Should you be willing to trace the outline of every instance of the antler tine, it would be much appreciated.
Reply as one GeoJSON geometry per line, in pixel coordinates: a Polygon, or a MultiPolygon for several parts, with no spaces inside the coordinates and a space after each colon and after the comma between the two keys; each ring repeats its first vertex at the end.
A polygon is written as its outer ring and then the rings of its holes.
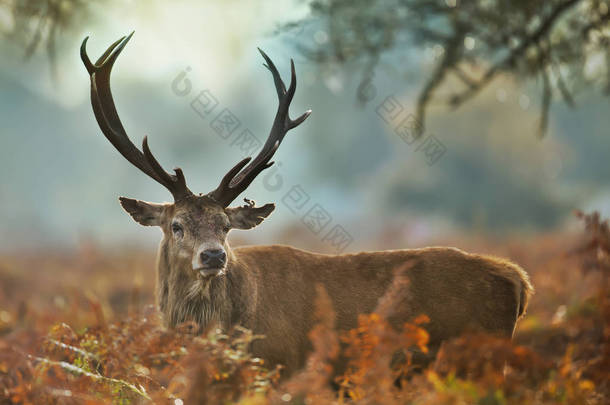
{"type": "MultiPolygon", "coordinates": [[[[267,68],[272,74],[278,97],[281,101],[282,96],[286,93],[285,85],[273,61],[269,58],[267,54],[259,48],[257,48],[265,60],[266,63],[262,65],[267,68]]],[[[291,76],[291,85],[293,80],[294,76],[291,76]]],[[[293,64],[291,58],[291,67],[293,64]]]]}
{"type": "Polygon", "coordinates": [[[175,169],[175,175],[166,172],[154,157],[149,148],[146,136],[143,142],[143,154],[129,139],[119,117],[113,99],[110,87],[110,76],[114,63],[135,32],[116,41],[102,54],[95,64],[92,63],[86,51],[87,37],[83,40],[80,51],[82,60],[90,76],[91,84],[91,101],[96,119],[104,135],[119,152],[131,163],[170,191],[176,201],[191,195],[191,191],[187,188],[184,176],[180,169],[175,169]]]}
{"type": "Polygon", "coordinates": [[[219,188],[223,189],[227,188],[230,182],[239,171],[252,159],[251,157],[247,157],[234,166],[223,178],[219,186],[219,188]]]}
{"type": "Polygon", "coordinates": [[[230,170],[226,173],[218,187],[207,195],[224,206],[228,206],[232,201],[224,201],[232,194],[231,189],[229,185],[231,181],[234,177],[251,159],[251,157],[247,157],[238,163],[230,170]]]}
{"type": "MultiPolygon", "coordinates": [[[[180,168],[174,168],[175,175],[171,175],[165,171],[149,149],[147,137],[146,135],[143,140],[143,144],[142,148],[144,153],[144,157],[154,171],[154,172],[158,174],[172,193],[175,196],[188,190],[183,172],[180,168]]],[[[193,194],[189,192],[183,196],[193,194]]]]}
{"type": "Polygon", "coordinates": [[[249,171],[243,181],[236,186],[231,186],[231,182],[240,171],[251,159],[251,157],[245,158],[232,168],[223,178],[219,186],[213,191],[208,194],[209,197],[226,207],[240,194],[241,194],[260,172],[273,165],[274,162],[268,162],[279,145],[277,142],[273,149],[273,153],[269,154],[265,162],[256,166],[254,170],[249,171]],[[239,185],[243,183],[244,187],[239,185]]]}
{"type": "Polygon", "coordinates": [[[287,132],[299,125],[312,113],[310,109],[294,120],[289,118],[289,108],[296,89],[296,74],[293,60],[291,58],[291,82],[287,89],[276,67],[268,55],[259,48],[259,51],[265,60],[265,66],[272,74],[279,102],[278,109],[269,135],[263,147],[256,157],[241,171],[235,169],[243,163],[245,166],[244,160],[225,175],[219,187],[207,195],[213,198],[224,206],[228,205],[249,186],[256,176],[275,162],[269,162],[278,148],[287,132]],[[227,185],[225,179],[231,177],[227,185]]]}
{"type": "Polygon", "coordinates": [[[299,125],[311,114],[311,110],[308,110],[295,120],[291,120],[288,115],[288,109],[295,93],[297,80],[296,79],[296,73],[293,59],[290,60],[291,68],[291,79],[288,91],[276,67],[270,58],[258,47],[259,51],[265,59],[266,63],[264,66],[272,73],[278,96],[279,101],[278,112],[281,110],[283,115],[284,113],[289,124],[289,130],[299,125]]]}

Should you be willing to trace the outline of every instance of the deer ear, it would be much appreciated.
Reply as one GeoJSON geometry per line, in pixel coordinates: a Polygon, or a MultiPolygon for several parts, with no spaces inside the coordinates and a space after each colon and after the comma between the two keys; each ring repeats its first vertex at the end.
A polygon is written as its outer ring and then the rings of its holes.
{"type": "Polygon", "coordinates": [[[235,229],[240,229],[244,230],[253,228],[262,222],[275,208],[275,204],[271,203],[265,205],[261,207],[254,207],[253,203],[249,202],[249,204],[245,206],[225,209],[225,211],[228,216],[231,223],[231,227],[235,229]]]}
{"type": "Polygon", "coordinates": [[[126,212],[127,211],[134,220],[142,225],[149,226],[161,226],[161,219],[165,208],[165,204],[157,204],[123,197],[119,197],[120,204],[126,212]]]}

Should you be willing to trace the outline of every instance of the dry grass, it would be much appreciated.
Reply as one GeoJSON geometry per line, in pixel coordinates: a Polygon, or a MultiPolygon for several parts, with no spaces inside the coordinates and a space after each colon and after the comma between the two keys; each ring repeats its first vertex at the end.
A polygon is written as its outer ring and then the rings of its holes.
{"type": "Polygon", "coordinates": [[[153,306],[153,255],[148,252],[103,253],[88,245],[76,253],[26,252],[0,258],[0,403],[60,404],[155,403],[328,404],[332,403],[393,404],[603,404],[610,402],[610,230],[596,215],[582,216],[587,231],[578,237],[555,234],[520,241],[484,242],[467,245],[468,250],[501,254],[515,260],[529,271],[537,291],[512,343],[484,335],[459,337],[443,346],[435,362],[422,371],[411,360],[427,351],[426,317],[422,315],[397,332],[386,324],[387,304],[382,301],[376,313],[360,316],[358,328],[347,332],[336,332],[330,300],[320,288],[316,314],[319,324],[309,333],[314,349],[304,370],[287,379],[279,379],[280,369],[267,370],[263,361],[248,354],[248,344],[259,337],[239,328],[227,336],[213,330],[196,337],[190,324],[172,332],[164,329],[153,306]],[[348,359],[346,371],[332,381],[334,363],[339,357],[348,359]],[[392,362],[398,351],[407,362],[392,362]]]}

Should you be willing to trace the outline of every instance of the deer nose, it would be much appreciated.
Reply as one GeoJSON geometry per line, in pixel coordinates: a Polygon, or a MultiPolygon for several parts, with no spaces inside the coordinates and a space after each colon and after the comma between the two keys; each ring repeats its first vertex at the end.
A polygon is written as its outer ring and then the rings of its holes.
{"type": "Polygon", "coordinates": [[[200,259],[202,264],[207,266],[214,267],[219,267],[224,265],[226,261],[226,254],[224,250],[220,249],[209,249],[200,253],[200,259]]]}

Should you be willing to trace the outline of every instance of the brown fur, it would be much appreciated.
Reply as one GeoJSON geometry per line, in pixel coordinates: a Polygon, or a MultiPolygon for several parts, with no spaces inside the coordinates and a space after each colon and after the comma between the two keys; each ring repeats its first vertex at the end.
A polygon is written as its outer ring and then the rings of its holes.
{"type": "Polygon", "coordinates": [[[519,267],[507,261],[487,256],[473,255],[454,248],[433,247],[421,249],[358,253],[334,256],[312,253],[286,246],[273,245],[236,248],[233,252],[233,261],[228,274],[239,273],[252,281],[249,285],[256,290],[237,295],[247,298],[246,313],[228,321],[229,324],[239,323],[268,337],[253,347],[256,354],[270,361],[285,364],[290,371],[303,365],[308,347],[307,334],[314,322],[312,316],[316,295],[315,284],[322,284],[330,296],[337,316],[336,323],[338,329],[347,330],[356,327],[358,314],[372,312],[393,281],[394,271],[409,263],[403,274],[409,281],[409,290],[396,305],[393,315],[394,323],[401,324],[424,312],[432,320],[428,326],[431,337],[430,345],[433,352],[443,340],[457,336],[465,331],[480,330],[511,337],[517,320],[523,313],[532,290],[527,274],[519,267]]]}
{"type": "Polygon", "coordinates": [[[125,158],[172,193],[175,204],[156,204],[120,197],[121,206],[141,225],[162,227],[164,235],[158,255],[157,300],[167,325],[172,327],[186,321],[193,321],[203,327],[216,324],[224,328],[242,325],[267,338],[254,344],[253,352],[273,363],[284,363],[290,372],[303,364],[309,345],[307,335],[314,322],[312,317],[317,285],[322,285],[332,300],[338,329],[345,330],[355,327],[358,314],[372,312],[392,284],[396,273],[408,282],[405,293],[396,295],[389,319],[396,327],[422,313],[430,317],[429,330],[433,352],[443,340],[471,330],[480,330],[511,337],[516,321],[524,313],[532,288],[524,271],[510,262],[496,258],[469,254],[453,248],[432,248],[363,253],[336,256],[316,254],[285,246],[244,247],[232,250],[225,240],[230,229],[250,229],[261,223],[276,208],[272,203],[256,208],[254,202],[247,200],[244,207],[227,208],[248,186],[261,171],[271,166],[271,159],[287,132],[301,124],[310,114],[310,109],[293,121],[288,112],[296,87],[296,74],[292,62],[290,86],[286,86],[270,58],[261,51],[267,67],[272,73],[279,101],[278,110],[268,138],[255,159],[244,159],[227,172],[216,189],[206,195],[195,195],[188,189],[183,172],[176,168],[173,175],[165,171],[154,157],[145,137],[141,152],[129,139],[117,114],[110,89],[110,72],[116,59],[134,33],[115,42],[94,65],[86,53],[86,38],[81,47],[81,58],[91,78],[91,96],[94,113],[103,133],[125,158]]]}
{"type": "MultiPolygon", "coordinates": [[[[166,206],[161,226],[166,233],[159,249],[157,299],[167,325],[172,327],[186,321],[194,321],[203,327],[215,324],[224,328],[241,325],[267,337],[253,345],[254,354],[266,359],[270,364],[282,363],[290,373],[303,365],[310,346],[307,336],[314,323],[313,315],[317,284],[324,286],[333,303],[338,330],[347,330],[356,327],[358,314],[372,312],[393,281],[397,271],[408,280],[408,290],[395,302],[390,321],[397,326],[420,314],[429,315],[430,348],[433,354],[442,341],[468,331],[483,331],[511,337],[517,320],[524,314],[532,288],[527,275],[520,267],[508,261],[494,257],[470,254],[454,248],[440,247],[334,255],[317,254],[282,245],[230,248],[222,236],[221,241],[228,255],[225,272],[209,280],[199,278],[177,252],[179,248],[167,229],[170,218],[181,215],[187,217],[194,232],[210,223],[208,217],[219,213],[221,208],[207,206],[207,202],[193,213],[190,207],[166,206]]],[[[197,246],[198,240],[181,243],[197,246]]],[[[212,231],[211,237],[221,237],[212,231]]]]}

